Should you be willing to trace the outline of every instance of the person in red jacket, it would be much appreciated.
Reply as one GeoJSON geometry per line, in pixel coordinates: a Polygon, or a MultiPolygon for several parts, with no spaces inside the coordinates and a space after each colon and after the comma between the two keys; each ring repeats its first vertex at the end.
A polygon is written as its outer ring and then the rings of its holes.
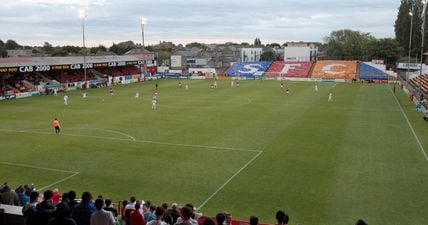
{"type": "Polygon", "coordinates": [[[144,218],[140,211],[140,207],[141,205],[139,202],[135,204],[135,210],[132,211],[130,215],[130,220],[129,218],[130,223],[128,224],[133,225],[146,225],[146,221],[145,223],[144,218]]]}

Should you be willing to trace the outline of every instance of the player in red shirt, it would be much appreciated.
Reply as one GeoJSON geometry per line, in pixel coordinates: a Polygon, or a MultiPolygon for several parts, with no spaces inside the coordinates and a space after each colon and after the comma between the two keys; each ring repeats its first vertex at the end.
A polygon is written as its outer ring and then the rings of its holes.
{"type": "Polygon", "coordinates": [[[58,134],[60,133],[60,124],[57,118],[55,118],[53,122],[53,125],[55,129],[55,133],[58,134]]]}

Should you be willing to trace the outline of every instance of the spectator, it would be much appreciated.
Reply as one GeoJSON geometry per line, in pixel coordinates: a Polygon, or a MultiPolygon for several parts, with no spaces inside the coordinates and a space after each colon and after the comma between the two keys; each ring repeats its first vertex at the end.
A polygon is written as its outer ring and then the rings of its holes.
{"type": "Polygon", "coordinates": [[[60,194],[58,189],[56,187],[53,191],[53,195],[52,200],[53,204],[56,205],[60,202],[61,196],[61,194],[60,194]]]}
{"type": "Polygon", "coordinates": [[[135,210],[134,210],[130,213],[129,224],[130,225],[146,225],[146,223],[143,216],[140,211],[140,207],[141,207],[140,203],[136,203],[135,206],[135,210]]]}
{"type": "Polygon", "coordinates": [[[153,220],[156,220],[156,216],[155,212],[156,208],[154,205],[150,205],[150,213],[148,217],[147,222],[149,222],[153,220]]]}
{"type": "Polygon", "coordinates": [[[165,222],[166,222],[171,225],[175,224],[177,220],[180,216],[180,213],[177,208],[177,203],[173,203],[171,209],[168,209],[165,214],[165,222]]]}
{"type": "Polygon", "coordinates": [[[368,225],[364,220],[360,219],[356,221],[355,225],[368,225]]]}
{"type": "Polygon", "coordinates": [[[152,202],[148,201],[144,203],[143,204],[143,211],[142,209],[143,213],[144,219],[146,221],[148,221],[149,217],[150,213],[151,215],[150,207],[151,203],[152,202]]]}
{"type": "Polygon", "coordinates": [[[71,213],[72,218],[75,220],[77,225],[90,225],[91,217],[91,216],[96,210],[95,206],[94,205],[91,200],[92,200],[92,196],[90,192],[84,192],[82,195],[82,199],[81,203],[74,206],[71,213]]]}
{"type": "Polygon", "coordinates": [[[26,195],[25,189],[22,185],[20,186],[19,186],[16,192],[18,196],[19,201],[21,206],[25,206],[28,202],[29,200],[29,196],[26,195]]]}
{"type": "Polygon", "coordinates": [[[76,195],[77,196],[75,191],[71,190],[68,193],[69,202],[68,205],[70,210],[73,210],[75,205],[79,204],[78,203],[76,199],[76,195]]]}
{"type": "Polygon", "coordinates": [[[225,221],[225,225],[231,225],[232,223],[232,217],[230,213],[225,212],[226,220],[225,221]]]}
{"type": "Polygon", "coordinates": [[[130,209],[135,209],[136,199],[133,195],[130,199],[130,202],[125,206],[125,210],[130,209]]]}
{"type": "Polygon", "coordinates": [[[29,202],[23,207],[22,211],[24,219],[24,224],[27,225],[35,225],[36,223],[36,207],[39,194],[38,192],[34,191],[30,193],[29,202]]]}
{"type": "Polygon", "coordinates": [[[104,204],[104,200],[100,198],[97,198],[95,202],[96,212],[92,214],[90,221],[90,224],[93,225],[114,225],[115,221],[115,220],[112,213],[103,209],[104,204]]]}
{"type": "Polygon", "coordinates": [[[31,186],[25,185],[24,184],[25,193],[27,196],[31,196],[29,195],[34,191],[35,191],[33,183],[31,186]]]}
{"type": "Polygon", "coordinates": [[[4,185],[3,183],[3,188],[1,188],[0,193],[0,204],[13,205],[19,206],[20,204],[18,196],[15,191],[11,190],[11,189],[6,182],[4,185]]]}
{"type": "Polygon", "coordinates": [[[288,214],[287,214],[283,211],[282,210],[278,210],[276,214],[277,225],[287,225],[289,220],[289,218],[288,214]]]}
{"type": "Polygon", "coordinates": [[[216,225],[214,221],[214,220],[209,217],[208,217],[204,220],[203,225],[216,225]]]}
{"type": "Polygon", "coordinates": [[[250,225],[258,225],[258,217],[252,216],[251,215],[249,222],[250,225]]]}
{"type": "Polygon", "coordinates": [[[49,220],[48,225],[76,225],[76,222],[71,218],[70,217],[70,210],[67,204],[68,203],[62,202],[58,204],[57,203],[56,210],[54,213],[55,216],[51,219],[49,220]]]}
{"type": "Polygon", "coordinates": [[[36,205],[36,223],[40,225],[43,224],[47,224],[52,217],[53,219],[55,208],[56,207],[52,204],[52,200],[53,192],[50,190],[48,190],[43,193],[43,201],[36,205]]]}
{"type": "Polygon", "coordinates": [[[223,213],[218,213],[216,216],[217,225],[223,225],[226,218],[225,214],[223,213]]]}
{"type": "Polygon", "coordinates": [[[112,207],[112,203],[111,199],[106,199],[105,201],[105,205],[104,210],[109,211],[112,213],[115,218],[118,216],[118,213],[116,209],[112,207]]]}
{"type": "Polygon", "coordinates": [[[181,215],[177,220],[176,225],[198,225],[197,221],[192,218],[193,211],[192,210],[189,206],[186,206],[181,209],[181,215]]]}
{"type": "Polygon", "coordinates": [[[162,207],[157,207],[155,211],[156,219],[151,221],[146,224],[149,225],[167,225],[167,223],[163,221],[162,220],[164,216],[165,212],[164,208],[162,207]]]}

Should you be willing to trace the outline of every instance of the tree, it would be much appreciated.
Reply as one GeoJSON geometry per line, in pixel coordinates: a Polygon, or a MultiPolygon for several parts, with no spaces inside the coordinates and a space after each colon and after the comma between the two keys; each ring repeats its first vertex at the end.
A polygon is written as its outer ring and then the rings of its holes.
{"type": "Polygon", "coordinates": [[[272,43],[267,46],[269,46],[273,48],[278,47],[278,48],[282,46],[281,45],[277,43],[272,43]]]}
{"type": "Polygon", "coordinates": [[[193,42],[188,44],[185,46],[189,48],[196,47],[200,49],[206,49],[207,47],[205,44],[196,42],[193,42]]]}
{"type": "Polygon", "coordinates": [[[239,45],[244,46],[248,46],[251,45],[247,42],[243,42],[239,45]]]}
{"type": "Polygon", "coordinates": [[[276,60],[276,56],[273,50],[271,49],[269,49],[265,51],[261,54],[261,56],[260,60],[263,61],[274,61],[276,60]]]}
{"type": "Polygon", "coordinates": [[[44,52],[49,54],[50,53],[53,51],[53,47],[52,44],[48,43],[49,42],[44,42],[44,44],[42,48],[42,49],[44,52]]]}
{"type": "Polygon", "coordinates": [[[20,49],[21,47],[16,41],[12,40],[7,40],[5,44],[4,43],[4,48],[7,50],[20,49]]]}
{"type": "MultiPolygon", "coordinates": [[[[395,22],[395,31],[396,39],[400,45],[405,51],[407,53],[409,49],[410,31],[412,30],[412,38],[411,55],[413,56],[420,55],[421,37],[421,27],[422,23],[421,14],[423,6],[420,0],[401,0],[401,3],[398,12],[397,18],[395,22]],[[411,30],[411,20],[413,20],[413,25],[411,30]],[[413,17],[409,15],[409,12],[412,12],[413,17]]],[[[428,38],[426,34],[424,43],[427,43],[428,38]]],[[[427,49],[425,45],[424,49],[427,49]]]]}
{"type": "Polygon", "coordinates": [[[132,49],[136,47],[135,43],[132,41],[128,41],[124,42],[121,42],[117,44],[113,43],[113,44],[109,49],[109,51],[111,51],[119,55],[122,55],[132,49]]]}
{"type": "Polygon", "coordinates": [[[261,46],[262,44],[260,39],[258,38],[257,37],[254,41],[254,45],[257,46],[261,46]]]}
{"type": "Polygon", "coordinates": [[[399,60],[401,55],[403,55],[405,49],[401,47],[399,43],[396,39],[388,38],[384,38],[382,39],[378,39],[371,43],[370,48],[370,59],[381,59],[385,60],[386,64],[394,64],[399,60]]]}
{"type": "Polygon", "coordinates": [[[107,48],[105,47],[106,46],[100,45],[96,47],[92,47],[90,50],[90,53],[93,54],[97,54],[99,52],[106,52],[107,50],[107,48]]]}
{"type": "Polygon", "coordinates": [[[364,33],[359,31],[354,31],[349,29],[340,30],[331,32],[330,36],[325,38],[326,44],[327,55],[329,58],[342,59],[364,59],[368,58],[368,46],[375,38],[368,33],[364,33]]]}

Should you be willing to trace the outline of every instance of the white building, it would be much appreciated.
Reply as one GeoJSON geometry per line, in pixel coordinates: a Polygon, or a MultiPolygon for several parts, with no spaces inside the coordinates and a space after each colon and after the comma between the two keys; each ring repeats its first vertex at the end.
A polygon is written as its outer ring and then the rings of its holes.
{"type": "Polygon", "coordinates": [[[284,50],[284,61],[313,61],[317,60],[318,51],[318,47],[321,43],[313,42],[287,42],[285,47],[284,50]]]}
{"type": "Polygon", "coordinates": [[[260,61],[261,56],[263,52],[262,48],[242,48],[241,51],[241,62],[247,62],[256,61],[260,61]]]}

